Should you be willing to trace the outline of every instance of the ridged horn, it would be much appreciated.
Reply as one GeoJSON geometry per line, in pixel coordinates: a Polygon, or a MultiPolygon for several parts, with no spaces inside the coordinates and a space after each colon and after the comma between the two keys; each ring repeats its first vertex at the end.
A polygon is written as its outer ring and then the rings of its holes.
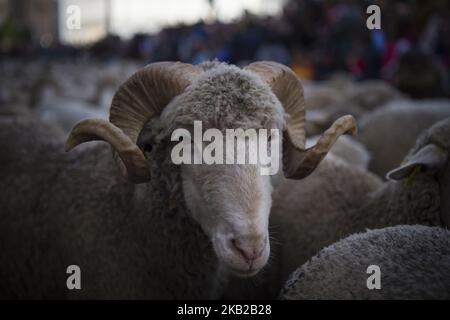
{"type": "Polygon", "coordinates": [[[150,178],[150,174],[146,160],[142,152],[137,145],[132,142],[129,137],[124,134],[123,131],[108,121],[101,119],[89,119],[80,122],[73,128],[65,144],[65,151],[68,152],[78,145],[85,142],[100,140],[108,142],[117,153],[121,160],[118,164],[123,175],[127,177],[131,182],[138,183],[148,181],[150,178]]]}
{"type": "Polygon", "coordinates": [[[287,134],[294,145],[300,149],[304,149],[306,143],[305,130],[305,102],[303,88],[300,80],[292,70],[288,67],[278,63],[270,61],[260,61],[248,65],[245,69],[257,74],[270,86],[272,91],[280,101],[283,106],[286,113],[290,116],[287,123],[287,134]]]}
{"type": "Polygon", "coordinates": [[[298,148],[292,144],[289,138],[284,139],[283,152],[283,168],[285,176],[290,179],[301,179],[306,177],[314,171],[330,150],[339,137],[344,134],[357,135],[357,132],[356,122],[352,115],[346,115],[336,120],[320,137],[317,142],[313,147],[303,150],[298,148]]]}
{"type": "Polygon", "coordinates": [[[143,153],[136,144],[139,134],[144,126],[152,117],[160,115],[165,106],[176,96],[182,93],[195,77],[202,71],[193,65],[177,62],[157,62],[149,65],[137,72],[119,87],[111,103],[109,122],[94,119],[82,121],[73,128],[66,145],[68,150],[81,143],[96,140],[103,140],[111,143],[114,158],[125,175],[134,183],[141,183],[150,180],[150,169],[143,153]]]}
{"type": "Polygon", "coordinates": [[[313,147],[306,149],[305,118],[305,103],[303,87],[300,80],[292,70],[288,67],[278,63],[269,61],[262,61],[250,64],[245,69],[258,74],[262,80],[268,84],[283,106],[286,113],[290,116],[287,122],[287,128],[284,134],[283,151],[283,169],[286,177],[292,179],[301,179],[312,173],[329,151],[340,135],[349,133],[356,134],[356,121],[351,115],[344,116],[335,121],[331,127],[325,131],[313,147]]]}

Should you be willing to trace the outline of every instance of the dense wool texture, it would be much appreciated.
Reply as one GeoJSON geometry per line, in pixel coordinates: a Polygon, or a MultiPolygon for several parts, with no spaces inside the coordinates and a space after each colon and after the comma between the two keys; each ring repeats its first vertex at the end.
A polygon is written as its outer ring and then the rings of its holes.
{"type": "Polygon", "coordinates": [[[362,117],[359,122],[360,130],[358,139],[366,146],[371,155],[371,160],[368,168],[373,172],[382,177],[390,170],[398,166],[406,154],[413,146],[418,136],[425,130],[438,121],[450,116],[450,100],[440,99],[430,100],[414,101],[408,100],[394,101],[362,117]]]}
{"type": "Polygon", "coordinates": [[[7,152],[2,154],[1,167],[2,206],[0,245],[2,250],[0,295],[5,298],[160,298],[207,297],[215,279],[216,261],[208,241],[199,228],[183,211],[182,202],[177,210],[178,215],[170,214],[164,209],[170,194],[159,179],[155,179],[147,186],[143,186],[145,197],[139,194],[137,187],[126,182],[119,174],[108,147],[104,145],[97,145],[72,154],[62,154],[62,143],[48,141],[42,136],[51,129],[29,122],[16,122],[13,127],[1,126],[2,141],[13,142],[5,145],[7,152]],[[66,267],[72,264],[80,265],[82,272],[82,290],[69,292],[66,287],[66,267]],[[157,185],[159,192],[150,193],[157,185]]]}
{"type": "Polygon", "coordinates": [[[415,225],[390,227],[352,235],[324,249],[292,274],[281,293],[281,299],[450,299],[450,278],[448,273],[450,269],[450,231],[440,228],[415,225]],[[367,269],[371,265],[378,265],[381,273],[381,289],[368,290],[367,285],[367,279],[374,272],[366,273],[367,269]]]}
{"type": "Polygon", "coordinates": [[[168,105],[163,112],[162,126],[166,135],[170,135],[174,128],[182,126],[192,126],[194,120],[203,122],[204,130],[209,127],[221,130],[236,128],[248,129],[250,128],[259,129],[263,128],[268,129],[284,129],[285,123],[285,114],[282,106],[267,84],[262,82],[260,78],[248,71],[239,68],[235,66],[217,62],[208,62],[200,66],[206,71],[199,75],[191,85],[168,105]]]}
{"type": "MultiPolygon", "coordinates": [[[[321,249],[353,233],[371,229],[403,224],[419,224],[433,226],[441,226],[448,209],[448,198],[441,195],[448,181],[448,161],[441,180],[436,172],[419,172],[412,177],[403,181],[382,183],[377,177],[365,171],[353,168],[344,163],[326,158],[312,175],[300,181],[281,180],[274,196],[272,219],[277,238],[281,243],[282,277],[286,277],[297,267],[305,262],[321,249]]],[[[450,120],[445,120],[438,123],[422,134],[406,160],[426,144],[433,143],[450,152],[450,120]]]]}
{"type": "Polygon", "coordinates": [[[342,230],[334,225],[335,221],[344,218],[350,230],[354,225],[343,216],[349,209],[362,206],[367,195],[379,189],[382,185],[382,181],[376,176],[358,168],[353,168],[339,158],[328,156],[310,176],[300,181],[288,180],[281,176],[275,190],[271,217],[273,237],[280,243],[278,253],[279,259],[282,263],[282,277],[285,281],[290,273],[325,246],[329,245],[348,234],[346,229],[342,230]]]}
{"type": "Polygon", "coordinates": [[[63,151],[63,143],[52,138],[52,129],[34,121],[27,120],[4,123],[0,128],[1,153],[0,162],[1,211],[0,220],[0,280],[0,298],[156,298],[160,299],[181,298],[187,299],[220,297],[228,275],[222,271],[209,239],[186,207],[179,167],[172,164],[170,157],[171,146],[170,134],[175,127],[192,126],[194,120],[203,120],[204,127],[231,128],[285,128],[284,110],[268,87],[253,75],[236,67],[215,63],[204,65],[205,72],[181,95],[172,100],[161,117],[150,121],[144,129],[154,147],[148,155],[151,166],[152,181],[143,185],[133,185],[124,180],[119,174],[108,147],[103,143],[84,146],[67,155],[63,151]],[[82,290],[68,291],[66,287],[66,267],[72,264],[80,265],[82,272],[82,290]]]}

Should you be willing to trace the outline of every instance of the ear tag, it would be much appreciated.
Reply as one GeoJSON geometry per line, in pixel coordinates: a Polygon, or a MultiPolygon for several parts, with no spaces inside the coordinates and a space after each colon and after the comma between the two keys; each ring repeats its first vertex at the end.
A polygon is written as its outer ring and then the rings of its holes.
{"type": "Polygon", "coordinates": [[[408,187],[412,187],[415,182],[416,177],[419,172],[420,174],[421,168],[420,164],[419,166],[418,164],[413,170],[406,180],[405,183],[406,186],[408,187]]]}

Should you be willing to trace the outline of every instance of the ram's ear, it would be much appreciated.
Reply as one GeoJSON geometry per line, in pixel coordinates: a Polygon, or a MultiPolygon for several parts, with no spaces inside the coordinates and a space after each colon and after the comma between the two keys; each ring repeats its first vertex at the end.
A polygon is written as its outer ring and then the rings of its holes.
{"type": "Polygon", "coordinates": [[[447,161],[448,155],[446,151],[439,147],[434,144],[428,144],[417,152],[411,157],[409,158],[407,162],[403,164],[399,167],[388,172],[386,176],[387,180],[402,180],[408,178],[412,174],[418,170],[429,172],[437,171],[443,167],[447,161]]]}

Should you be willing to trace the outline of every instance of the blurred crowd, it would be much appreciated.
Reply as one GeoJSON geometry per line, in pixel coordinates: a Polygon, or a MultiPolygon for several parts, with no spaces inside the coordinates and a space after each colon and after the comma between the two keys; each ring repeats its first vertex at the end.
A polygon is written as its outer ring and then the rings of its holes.
{"type": "MultiPolygon", "coordinates": [[[[70,48],[59,45],[52,48],[39,49],[41,55],[78,55],[85,54],[102,59],[129,58],[150,62],[166,60],[177,60],[194,63],[215,59],[241,65],[256,60],[274,60],[290,66],[304,79],[323,80],[336,71],[344,71],[352,75],[355,80],[382,79],[393,83],[402,91],[417,98],[449,95],[448,82],[450,66],[450,3],[444,0],[430,1],[416,0],[368,1],[336,0],[332,1],[312,0],[287,0],[282,12],[277,16],[259,17],[247,12],[239,19],[231,23],[215,22],[202,22],[192,25],[181,25],[168,27],[155,34],[137,34],[127,42],[112,34],[87,48],[81,49],[70,48]],[[381,30],[369,30],[366,26],[366,7],[376,3],[381,9],[381,30]]],[[[20,54],[16,47],[15,55],[20,54]]],[[[4,36],[4,27],[0,36],[4,36]]]]}

